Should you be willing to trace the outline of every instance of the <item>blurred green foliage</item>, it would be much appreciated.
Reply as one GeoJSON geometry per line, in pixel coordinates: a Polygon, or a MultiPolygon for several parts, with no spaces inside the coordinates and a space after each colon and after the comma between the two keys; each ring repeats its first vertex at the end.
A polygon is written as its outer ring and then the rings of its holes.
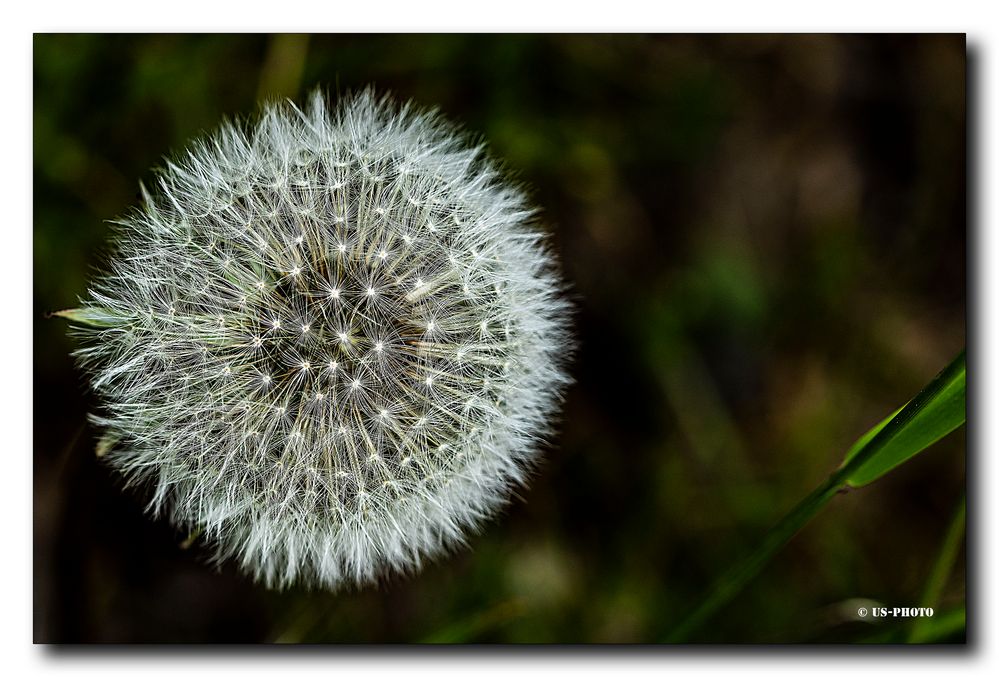
{"type": "MultiPolygon", "coordinates": [[[[38,35],[34,47],[34,354],[35,640],[50,642],[278,641],[301,642],[648,642],[660,640],[769,526],[840,463],[845,447],[919,389],[965,342],[965,48],[963,36],[233,35],[38,35]],[[485,139],[515,177],[530,185],[574,291],[580,347],[560,428],[534,481],[466,549],[376,589],[340,592],[264,590],[227,564],[215,571],[200,548],[180,549],[186,536],[146,517],[141,492],[127,491],[93,455],[94,434],[84,418],[92,403],[70,358],[64,323],[45,314],[76,305],[111,231],[108,222],[138,203],[138,184],[163,157],[226,116],[250,116],[262,97],[302,96],[317,84],[336,94],[371,84],[445,113],[485,139]]],[[[839,496],[734,602],[690,639],[697,642],[963,641],[965,551],[951,516],[963,498],[965,475],[963,430],[868,487],[839,496]],[[855,608],[866,599],[891,607],[918,605],[932,586],[938,617],[931,627],[912,628],[901,620],[860,621],[855,608]]]]}

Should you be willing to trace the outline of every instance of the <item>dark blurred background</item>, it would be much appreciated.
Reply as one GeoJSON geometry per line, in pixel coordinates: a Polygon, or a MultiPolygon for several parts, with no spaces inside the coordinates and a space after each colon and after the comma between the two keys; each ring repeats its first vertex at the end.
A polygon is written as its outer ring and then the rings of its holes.
{"type": "MultiPolygon", "coordinates": [[[[965,344],[965,36],[781,36],[37,35],[34,42],[34,635],[38,642],[657,642],[767,528],[834,469],[855,438],[914,395],[965,344]],[[108,222],[138,202],[138,184],[163,157],[229,115],[251,115],[262,97],[301,97],[318,84],[340,93],[370,85],[442,111],[485,139],[519,179],[531,185],[575,295],[579,346],[561,425],[531,486],[463,550],[416,575],[357,592],[267,591],[227,564],[217,571],[199,546],[181,547],[186,535],[144,515],[144,502],[95,458],[90,396],[73,365],[65,324],[45,312],[76,306],[111,230],[108,222]]],[[[918,606],[965,487],[965,439],[963,429],[869,487],[840,495],[737,598],[690,639],[699,642],[898,642],[909,635],[905,621],[859,622],[857,605],[918,606]]],[[[965,607],[964,546],[936,602],[937,616],[965,607]]],[[[934,638],[963,641],[962,625],[934,638]]]]}

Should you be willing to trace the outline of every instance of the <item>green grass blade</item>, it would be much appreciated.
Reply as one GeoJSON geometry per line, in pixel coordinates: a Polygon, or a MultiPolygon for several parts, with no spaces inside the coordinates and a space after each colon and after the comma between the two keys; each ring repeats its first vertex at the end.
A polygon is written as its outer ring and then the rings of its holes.
{"type": "Polygon", "coordinates": [[[921,644],[930,644],[960,641],[966,630],[966,607],[962,606],[936,613],[933,617],[916,619],[920,622],[915,627],[919,628],[918,637],[914,639],[910,638],[908,642],[917,642],[921,644]]]}
{"type": "Polygon", "coordinates": [[[844,463],[816,489],[798,504],[766,534],[763,540],[751,554],[724,573],[716,582],[707,596],[666,638],[665,642],[683,642],[759,574],[774,555],[846,485],[860,486],[874,480],[911,457],[963,423],[965,414],[964,398],[965,386],[965,355],[963,350],[956,358],[904,407],[863,436],[850,450],[844,463]]]}
{"type": "MultiPolygon", "coordinates": [[[[936,608],[945,586],[951,574],[959,553],[960,547],[964,541],[966,528],[966,496],[962,496],[957,510],[949,525],[936,560],[932,569],[919,605],[924,608],[936,608]]],[[[928,641],[934,626],[934,617],[920,617],[913,623],[908,640],[911,644],[928,641]]]]}
{"type": "Polygon", "coordinates": [[[957,428],[965,422],[966,363],[964,350],[909,403],[880,423],[859,439],[847,453],[843,465],[855,468],[846,478],[849,486],[858,487],[868,484],[914,456],[957,428]],[[866,462],[856,464],[851,462],[863,456],[866,462]]]}
{"type": "Polygon", "coordinates": [[[418,641],[418,643],[435,644],[453,644],[475,642],[483,633],[523,616],[526,610],[524,601],[519,598],[503,600],[494,606],[433,633],[418,641]]]}
{"type": "Polygon", "coordinates": [[[839,490],[842,484],[837,472],[805,498],[774,527],[767,534],[753,553],[718,578],[710,593],[695,610],[684,619],[666,638],[666,643],[678,643],[686,641],[690,634],[697,629],[727,603],[758,575],[770,560],[807,522],[811,520],[839,490]]]}

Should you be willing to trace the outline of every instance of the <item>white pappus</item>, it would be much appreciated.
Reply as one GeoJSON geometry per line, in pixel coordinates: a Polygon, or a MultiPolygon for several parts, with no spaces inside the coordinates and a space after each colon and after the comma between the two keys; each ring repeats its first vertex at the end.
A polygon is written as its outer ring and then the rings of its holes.
{"type": "Polygon", "coordinates": [[[423,560],[455,545],[499,508],[532,467],[568,380],[565,368],[572,346],[568,306],[555,263],[521,189],[510,184],[487,156],[440,116],[366,93],[345,97],[333,108],[317,90],[304,110],[289,103],[267,105],[250,123],[226,123],[162,167],[139,208],[119,222],[105,273],[95,280],[80,307],[60,314],[76,322],[78,363],[89,375],[103,410],[92,419],[105,431],[100,447],[106,460],[132,483],[151,487],[150,508],[184,529],[199,530],[219,561],[230,558],[271,587],[299,583],[331,588],[370,581],[389,571],[415,571],[423,560]]]}

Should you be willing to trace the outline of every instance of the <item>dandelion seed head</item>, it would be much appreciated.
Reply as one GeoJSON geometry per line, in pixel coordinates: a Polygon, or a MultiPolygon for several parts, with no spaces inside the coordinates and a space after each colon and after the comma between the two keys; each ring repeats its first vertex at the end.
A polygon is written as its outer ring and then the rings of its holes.
{"type": "Polygon", "coordinates": [[[74,329],[82,342],[76,359],[89,376],[103,408],[94,419],[115,442],[104,457],[113,467],[151,490],[151,509],[185,529],[200,529],[218,560],[232,559],[270,587],[299,583],[330,588],[367,582],[393,571],[408,572],[464,540],[502,505],[513,487],[526,481],[568,380],[564,369],[572,343],[561,281],[521,190],[509,184],[488,157],[441,117],[365,93],[345,98],[332,108],[318,91],[305,108],[268,104],[254,121],[243,125],[227,123],[168,164],[138,210],[124,220],[107,273],[95,280],[83,305],[108,321],[74,329]]]}

